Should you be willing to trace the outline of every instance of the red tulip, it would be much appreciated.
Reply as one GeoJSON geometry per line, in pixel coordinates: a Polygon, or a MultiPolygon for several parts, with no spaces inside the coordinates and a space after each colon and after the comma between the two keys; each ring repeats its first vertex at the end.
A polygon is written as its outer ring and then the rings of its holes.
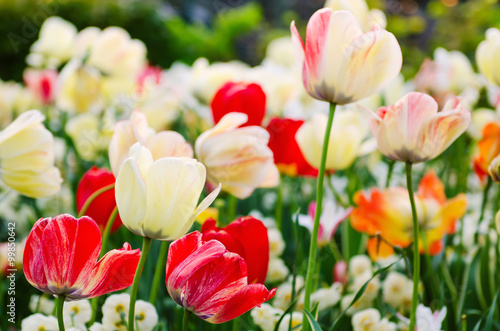
{"type": "MultiPolygon", "coordinates": [[[[85,173],[80,182],[76,193],[77,211],[80,212],[88,198],[96,191],[115,182],[115,178],[112,172],[104,168],[99,169],[94,166],[85,173]]],[[[85,215],[91,217],[98,225],[102,234],[111,214],[116,206],[115,195],[115,189],[113,188],[98,195],[90,204],[85,213],[85,215]]],[[[111,233],[115,231],[123,224],[118,213],[111,229],[111,233]]]]}
{"type": "Polygon", "coordinates": [[[250,84],[242,83],[228,82],[220,88],[214,97],[211,103],[211,106],[214,123],[217,124],[220,120],[225,115],[231,112],[238,112],[248,114],[248,121],[241,126],[260,126],[264,117],[266,108],[266,96],[260,85],[252,83],[250,84]]]}
{"type": "Polygon", "coordinates": [[[125,243],[121,249],[115,249],[105,254],[101,260],[97,261],[101,247],[101,236],[97,224],[90,218],[85,216],[79,219],[67,214],[63,214],[52,218],[39,219],[33,227],[28,237],[24,253],[23,266],[26,278],[31,285],[43,292],[56,295],[65,295],[69,299],[77,299],[97,297],[107,293],[124,289],[132,284],[134,276],[141,254],[139,249],[132,250],[129,244],[125,243]]]}
{"type": "Polygon", "coordinates": [[[168,252],[166,274],[166,287],[173,300],[202,319],[210,323],[217,324],[223,323],[239,316],[268,300],[274,296],[276,289],[268,291],[263,284],[247,284],[247,267],[244,259],[238,255],[227,250],[222,243],[216,240],[203,241],[201,232],[196,231],[182,237],[171,244],[168,252]]]}
{"type": "Polygon", "coordinates": [[[305,159],[299,147],[295,137],[299,128],[303,125],[304,121],[284,118],[272,118],[266,129],[270,133],[269,148],[273,151],[274,157],[274,161],[281,173],[290,176],[311,176],[316,177],[318,174],[318,170],[312,167],[305,159]]]}
{"type": "Polygon", "coordinates": [[[216,227],[216,221],[212,219],[205,221],[202,227],[201,231],[203,235],[202,240],[207,241],[213,239],[220,241],[225,246],[228,251],[238,254],[245,260],[248,272],[248,283],[259,283],[263,284],[266,278],[269,261],[269,242],[267,233],[267,229],[261,221],[250,216],[239,218],[232,222],[225,228],[220,228],[216,227]]]}

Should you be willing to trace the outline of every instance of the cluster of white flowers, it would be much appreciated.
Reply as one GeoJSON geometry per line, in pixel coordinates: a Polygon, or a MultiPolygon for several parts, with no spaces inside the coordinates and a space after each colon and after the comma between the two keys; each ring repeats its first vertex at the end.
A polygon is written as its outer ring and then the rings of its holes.
{"type": "Polygon", "coordinates": [[[379,311],[373,308],[369,308],[358,312],[353,315],[352,320],[353,331],[397,331],[397,325],[386,318],[381,318],[379,311]]]}
{"type": "Polygon", "coordinates": [[[276,228],[273,227],[269,228],[268,226],[269,252],[269,263],[268,270],[266,278],[266,283],[274,283],[282,281],[286,279],[289,274],[289,270],[282,259],[280,257],[284,251],[285,247],[285,243],[282,236],[281,232],[276,228]]]}

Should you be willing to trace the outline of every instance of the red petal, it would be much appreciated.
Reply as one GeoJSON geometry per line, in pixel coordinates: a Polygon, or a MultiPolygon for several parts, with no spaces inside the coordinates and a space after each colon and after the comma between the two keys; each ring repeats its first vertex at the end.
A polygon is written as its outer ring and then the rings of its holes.
{"type": "Polygon", "coordinates": [[[91,274],[96,263],[101,247],[101,236],[98,228],[95,222],[89,217],[84,217],[77,219],[72,216],[67,214],[62,214],[50,220],[43,233],[42,242],[42,254],[44,267],[49,289],[55,293],[67,293],[68,289],[75,287],[80,289],[91,274]]]}
{"type": "Polygon", "coordinates": [[[251,284],[240,289],[235,295],[231,297],[217,313],[205,321],[215,324],[220,324],[235,318],[243,314],[253,308],[260,305],[275,296],[276,288],[268,291],[264,285],[260,284],[251,284]]]}
{"type": "MultiPolygon", "coordinates": [[[[94,166],[86,172],[80,181],[76,194],[77,211],[80,212],[87,199],[95,192],[100,189],[111,184],[115,183],[115,178],[112,172],[104,168],[99,169],[94,166]]],[[[103,193],[96,197],[86,210],[85,215],[91,217],[98,225],[102,233],[103,232],[111,214],[116,206],[115,193],[114,188],[103,193]]],[[[113,224],[111,231],[113,232],[117,230],[122,224],[119,214],[118,214],[113,224]]]]}
{"type": "Polygon", "coordinates": [[[269,261],[269,243],[267,229],[261,221],[250,216],[239,218],[227,226],[225,230],[237,243],[238,241],[243,249],[242,253],[237,252],[243,257],[247,265],[248,271],[248,283],[264,283],[266,278],[269,261]]]}
{"type": "Polygon", "coordinates": [[[77,296],[81,298],[90,298],[100,296],[107,293],[121,290],[128,287],[132,284],[134,277],[142,252],[138,249],[131,250],[130,244],[125,243],[121,249],[114,249],[105,254],[101,260],[97,263],[92,271],[92,275],[88,277],[82,293],[77,296]]]}
{"type": "Polygon", "coordinates": [[[35,223],[27,239],[24,251],[23,262],[23,270],[28,282],[36,288],[44,292],[47,292],[47,281],[45,275],[42,253],[42,242],[43,232],[50,220],[41,218],[35,223]]]}
{"type": "Polygon", "coordinates": [[[247,285],[247,277],[245,260],[235,253],[226,252],[225,254],[197,269],[195,273],[188,280],[183,290],[184,297],[183,300],[183,306],[192,311],[202,319],[206,319],[216,314],[227,301],[243,287],[247,285]]]}
{"type": "Polygon", "coordinates": [[[215,95],[211,103],[211,107],[214,121],[216,125],[225,114],[232,112],[238,112],[248,114],[248,121],[241,126],[249,126],[253,125],[260,126],[264,117],[266,108],[266,96],[260,85],[252,83],[250,84],[242,83],[228,82],[220,88],[218,92],[215,95]]]}

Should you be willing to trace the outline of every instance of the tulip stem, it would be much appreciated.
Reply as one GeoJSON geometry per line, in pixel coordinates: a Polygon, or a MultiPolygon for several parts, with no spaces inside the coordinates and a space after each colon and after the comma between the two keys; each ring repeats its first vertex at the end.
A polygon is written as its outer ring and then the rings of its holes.
{"type": "Polygon", "coordinates": [[[277,195],[275,211],[275,221],[277,226],[280,231],[282,231],[282,218],[283,198],[283,181],[284,177],[282,176],[281,175],[280,180],[277,189],[277,195]]]}
{"type": "Polygon", "coordinates": [[[237,210],[238,199],[233,195],[231,194],[229,194],[227,200],[227,205],[228,203],[227,210],[227,224],[231,223],[236,218],[237,210]]]}
{"type": "Polygon", "coordinates": [[[143,242],[141,255],[135,274],[131,290],[130,299],[129,311],[128,322],[128,331],[134,331],[135,311],[135,305],[140,277],[146,260],[151,242],[151,238],[144,237],[143,242]]]}
{"type": "Polygon", "coordinates": [[[411,205],[413,221],[413,232],[414,236],[413,243],[413,251],[414,255],[413,264],[413,285],[412,302],[410,316],[410,323],[409,330],[414,330],[416,322],[416,313],[418,302],[418,296],[420,269],[420,263],[419,240],[419,227],[412,183],[412,162],[406,162],[406,171],[407,187],[409,195],[411,205]]]}
{"type": "Polygon", "coordinates": [[[169,246],[167,241],[163,241],[161,244],[160,250],[154,275],[152,285],[150,296],[150,300],[149,300],[152,305],[155,305],[157,297],[160,281],[162,274],[165,270],[165,262],[169,246]]]}
{"type": "MultiPolygon", "coordinates": [[[[484,214],[488,200],[489,192],[491,188],[492,184],[492,179],[489,175],[487,181],[487,182],[485,187],[483,191],[480,213],[479,218],[477,223],[477,227],[479,227],[484,217],[484,214]]],[[[475,234],[475,243],[477,244],[479,241],[479,232],[478,230],[475,234]]]]}
{"type": "Polygon", "coordinates": [[[87,210],[90,205],[97,197],[103,193],[112,189],[115,187],[115,182],[111,184],[103,187],[99,189],[90,195],[88,199],[85,202],[78,214],[78,218],[84,216],[87,210]]]}
{"type": "Polygon", "coordinates": [[[189,319],[192,313],[192,312],[187,309],[184,310],[183,321],[183,326],[182,331],[188,331],[189,329],[189,319]]]}
{"type": "Polygon", "coordinates": [[[395,161],[391,160],[389,160],[388,165],[388,171],[385,184],[385,188],[388,188],[390,185],[390,181],[392,177],[393,172],[395,163],[395,161]]]}
{"type": "MultiPolygon", "coordinates": [[[[304,299],[304,312],[303,321],[309,320],[305,312],[306,311],[310,311],[310,297],[314,281],[316,266],[317,242],[321,212],[322,212],[323,192],[325,169],[329,140],[335,112],[336,104],[334,103],[330,103],[329,113],[322,149],[322,156],[317,180],[316,199],[316,204],[313,229],[311,237],[308,261],[308,265],[306,275],[306,281],[304,299]]],[[[310,328],[308,323],[303,323],[303,330],[306,331],[310,328]]]]}
{"type": "Polygon", "coordinates": [[[58,295],[57,299],[56,300],[56,312],[58,320],[59,331],[65,331],[63,313],[63,308],[66,296],[64,295],[58,295]]]}

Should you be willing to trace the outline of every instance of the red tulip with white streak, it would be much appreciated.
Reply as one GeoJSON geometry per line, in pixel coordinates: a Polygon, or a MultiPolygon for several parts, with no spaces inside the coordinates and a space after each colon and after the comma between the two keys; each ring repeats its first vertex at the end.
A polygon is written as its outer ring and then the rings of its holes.
{"type": "Polygon", "coordinates": [[[214,324],[220,324],[235,318],[270,299],[274,296],[276,289],[268,291],[263,284],[248,284],[247,273],[247,267],[244,259],[237,254],[229,252],[222,243],[216,240],[203,241],[201,232],[196,231],[177,240],[170,245],[167,259],[166,278],[166,288],[174,301],[207,322],[214,324]]]}
{"type": "Polygon", "coordinates": [[[317,99],[342,105],[354,102],[370,96],[391,82],[399,74],[402,64],[402,56],[401,49],[394,35],[374,25],[371,31],[364,34],[354,15],[350,12],[341,10],[333,12],[331,8],[323,8],[314,13],[308,22],[305,46],[293,21],[291,25],[292,39],[297,60],[302,64],[302,77],[305,88],[310,95],[317,99]]]}
{"type": "Polygon", "coordinates": [[[125,243],[121,249],[114,249],[105,254],[101,260],[97,261],[101,248],[101,235],[97,224],[90,218],[85,216],[79,219],[67,214],[63,214],[52,218],[43,218],[38,220],[33,227],[28,237],[24,251],[23,266],[26,278],[30,284],[44,293],[58,295],[65,295],[69,301],[100,296],[107,293],[124,289],[132,284],[134,276],[141,254],[139,249],[132,250],[129,244],[125,243]]]}

